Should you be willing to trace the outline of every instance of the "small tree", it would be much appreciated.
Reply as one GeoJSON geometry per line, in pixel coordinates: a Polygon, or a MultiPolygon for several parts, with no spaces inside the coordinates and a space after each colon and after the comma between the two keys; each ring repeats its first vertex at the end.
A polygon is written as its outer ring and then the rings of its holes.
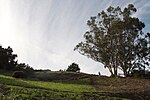
{"type": "Polygon", "coordinates": [[[79,72],[80,70],[79,66],[77,65],[79,64],[73,63],[69,66],[68,67],[66,71],[71,72],[79,72]]]}

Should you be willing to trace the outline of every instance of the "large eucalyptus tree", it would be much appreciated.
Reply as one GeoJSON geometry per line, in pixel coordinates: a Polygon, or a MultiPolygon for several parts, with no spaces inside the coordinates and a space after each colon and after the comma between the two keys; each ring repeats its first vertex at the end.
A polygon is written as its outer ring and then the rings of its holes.
{"type": "Polygon", "coordinates": [[[149,60],[149,46],[148,42],[149,38],[145,38],[149,36],[148,35],[143,33],[142,30],[145,26],[145,24],[135,17],[133,17],[133,14],[137,11],[133,4],[129,4],[128,7],[127,7],[122,10],[119,6],[115,8],[110,6],[106,11],[101,11],[103,12],[98,13],[98,15],[90,18],[91,19],[87,21],[88,28],[89,26],[89,31],[85,32],[84,37],[84,41],[78,44],[74,49],[74,50],[78,50],[81,54],[86,56],[94,60],[103,64],[105,68],[108,68],[112,76],[117,76],[118,70],[119,68],[123,71],[125,76],[126,76],[134,69],[141,65],[144,66],[150,62],[145,58],[146,56],[149,60]]]}

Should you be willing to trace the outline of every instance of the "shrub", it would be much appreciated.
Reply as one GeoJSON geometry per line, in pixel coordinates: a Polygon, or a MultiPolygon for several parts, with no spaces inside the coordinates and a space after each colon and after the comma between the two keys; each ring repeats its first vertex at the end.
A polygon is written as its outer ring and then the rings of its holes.
{"type": "Polygon", "coordinates": [[[12,77],[17,78],[25,78],[26,75],[25,74],[23,71],[15,71],[12,76],[12,77]]]}
{"type": "Polygon", "coordinates": [[[132,78],[133,77],[140,78],[144,78],[145,74],[145,71],[143,70],[133,70],[131,73],[132,78]]]}
{"type": "Polygon", "coordinates": [[[79,64],[73,63],[69,66],[68,67],[66,71],[71,72],[80,72],[80,69],[78,65],[79,64]]]}

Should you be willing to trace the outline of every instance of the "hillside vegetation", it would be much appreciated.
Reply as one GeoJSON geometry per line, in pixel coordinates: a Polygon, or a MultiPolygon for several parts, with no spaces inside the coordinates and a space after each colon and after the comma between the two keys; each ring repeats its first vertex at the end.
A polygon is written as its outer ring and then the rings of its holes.
{"type": "Polygon", "coordinates": [[[111,78],[103,76],[99,77],[95,75],[91,75],[82,73],[62,72],[44,71],[46,72],[40,71],[42,72],[35,72],[30,78],[26,79],[18,79],[10,77],[11,76],[0,75],[0,99],[3,100],[12,100],[12,99],[16,100],[20,99],[25,100],[27,99],[32,100],[116,100],[131,99],[135,100],[140,99],[148,100],[150,97],[150,80],[143,79],[123,78],[111,78]]]}

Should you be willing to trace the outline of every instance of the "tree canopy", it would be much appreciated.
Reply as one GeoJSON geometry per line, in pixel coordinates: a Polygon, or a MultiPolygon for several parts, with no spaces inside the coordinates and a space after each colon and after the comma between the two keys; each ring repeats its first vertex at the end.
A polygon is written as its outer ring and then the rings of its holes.
{"type": "Polygon", "coordinates": [[[79,72],[80,70],[79,66],[77,65],[79,64],[73,63],[70,65],[69,65],[66,71],[71,72],[79,72]]]}
{"type": "Polygon", "coordinates": [[[16,54],[13,54],[13,51],[11,47],[9,45],[8,48],[3,48],[1,45],[0,47],[0,68],[2,69],[9,70],[13,69],[13,67],[17,65],[17,61],[15,60],[17,56],[16,54]]]}
{"type": "Polygon", "coordinates": [[[108,7],[106,11],[102,10],[104,11],[101,12],[97,14],[99,15],[91,17],[87,22],[88,28],[89,26],[89,31],[85,32],[84,36],[83,36],[85,40],[77,45],[74,49],[75,50],[80,51],[78,52],[94,60],[103,64],[105,68],[108,68],[112,76],[117,76],[118,70],[119,68],[123,71],[125,76],[129,75],[132,70],[136,68],[144,68],[149,65],[150,59],[150,51],[149,33],[145,34],[142,30],[145,26],[145,24],[137,18],[132,16],[137,11],[133,4],[129,4],[128,7],[127,7],[122,10],[119,6],[117,7],[108,7]]]}
{"type": "Polygon", "coordinates": [[[33,68],[31,67],[27,64],[27,65],[24,63],[18,63],[16,59],[17,58],[17,54],[13,54],[13,49],[9,46],[6,48],[2,48],[4,47],[0,46],[0,69],[7,70],[18,71],[22,71],[29,72],[33,71],[33,68]]]}

